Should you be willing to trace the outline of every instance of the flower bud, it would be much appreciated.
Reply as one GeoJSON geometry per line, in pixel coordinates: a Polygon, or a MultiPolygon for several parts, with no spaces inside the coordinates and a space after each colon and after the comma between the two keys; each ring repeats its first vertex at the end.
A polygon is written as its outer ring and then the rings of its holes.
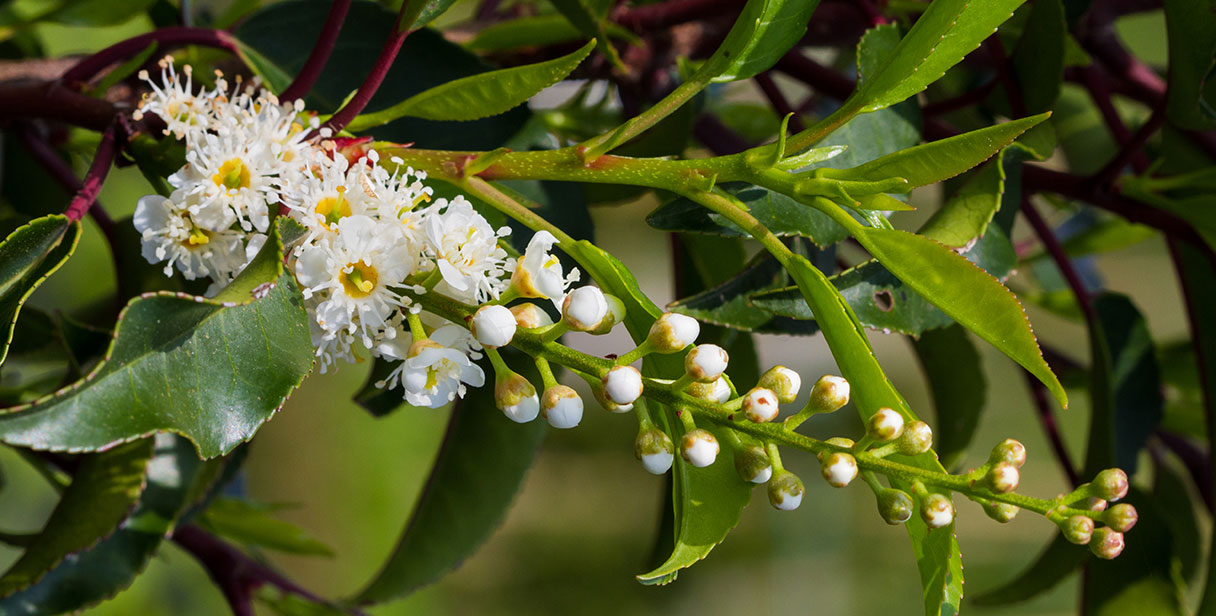
{"type": "Polygon", "coordinates": [[[541,413],[553,428],[566,429],[575,427],[580,423],[583,413],[583,403],[580,397],[572,388],[562,385],[556,385],[547,389],[544,393],[541,406],[541,413]]]}
{"type": "Polygon", "coordinates": [[[664,354],[677,352],[694,343],[700,332],[700,326],[697,320],[682,314],[667,312],[660,316],[651,327],[648,335],[647,341],[655,352],[664,354]]]}
{"type": "Polygon", "coordinates": [[[1106,500],[1095,497],[1087,497],[1077,504],[1078,508],[1092,511],[1101,512],[1106,510],[1109,504],[1106,500]]]}
{"type": "Polygon", "coordinates": [[[634,408],[634,404],[618,404],[608,398],[602,383],[592,385],[592,393],[599,404],[606,410],[613,413],[625,413],[630,411],[634,408]]]}
{"type": "Polygon", "coordinates": [[[1127,495],[1129,484],[1127,475],[1122,469],[1112,468],[1101,471],[1091,483],[1090,491],[1093,495],[1111,502],[1117,501],[1127,495]]]}
{"type": "Polygon", "coordinates": [[[535,304],[531,303],[522,303],[509,308],[515,319],[517,327],[521,329],[531,329],[549,326],[554,322],[547,312],[535,304]]]}
{"type": "Polygon", "coordinates": [[[904,418],[893,409],[884,407],[879,409],[867,422],[867,434],[878,442],[888,442],[900,436],[904,427],[904,418]]]}
{"type": "Polygon", "coordinates": [[[715,461],[720,449],[719,443],[711,433],[703,429],[694,429],[684,434],[681,443],[681,456],[689,463],[698,468],[710,466],[715,461]]]}
{"type": "Polygon", "coordinates": [[[1081,515],[1075,515],[1067,519],[1060,525],[1061,531],[1065,538],[1070,542],[1079,545],[1084,545],[1089,543],[1095,531],[1093,520],[1087,516],[1081,515]]]}
{"type": "Polygon", "coordinates": [[[847,380],[838,376],[824,375],[814,385],[810,394],[809,406],[822,413],[832,412],[848,404],[850,397],[850,385],[847,380]]]}
{"type": "Polygon", "coordinates": [[[588,333],[595,335],[603,335],[609,333],[616,324],[623,321],[626,311],[624,303],[614,295],[608,294],[604,294],[608,309],[602,319],[588,333]]]}
{"type": "Polygon", "coordinates": [[[772,475],[771,461],[764,449],[759,446],[752,445],[744,448],[735,455],[734,461],[737,472],[742,479],[753,483],[762,484],[768,482],[772,475]]]}
{"type": "Polygon", "coordinates": [[[911,518],[915,506],[911,497],[906,493],[897,489],[885,488],[877,496],[878,510],[884,521],[890,525],[897,525],[905,523],[911,518]]]}
{"type": "Polygon", "coordinates": [[[640,372],[632,366],[615,366],[609,370],[602,380],[603,388],[607,398],[618,405],[631,405],[642,395],[643,385],[640,372]]]}
{"type": "Polygon", "coordinates": [[[725,402],[730,399],[732,393],[729,385],[724,378],[719,377],[711,383],[704,383],[696,382],[690,383],[686,392],[694,397],[714,402],[720,404],[725,402]]]}
{"type": "Polygon", "coordinates": [[[1026,460],[1026,450],[1022,443],[1014,439],[1006,439],[994,447],[989,456],[989,462],[994,464],[1003,461],[1011,463],[1017,468],[1021,468],[1024,464],[1026,460]]]}
{"type": "Polygon", "coordinates": [[[1000,461],[993,465],[985,476],[985,480],[991,489],[998,493],[1008,493],[1017,489],[1020,481],[1020,474],[1016,466],[1012,463],[1008,461],[1000,461]]]}
{"type": "Polygon", "coordinates": [[[536,418],[539,412],[540,404],[536,389],[527,379],[516,373],[512,372],[507,376],[495,379],[495,404],[510,419],[518,423],[524,423],[529,422],[536,418]]]}
{"type": "Polygon", "coordinates": [[[1006,503],[993,502],[983,504],[984,512],[992,519],[1001,523],[1007,523],[1015,518],[1019,510],[1017,506],[1006,503]]]}
{"type": "Polygon", "coordinates": [[[821,471],[824,478],[833,487],[841,488],[846,486],[858,476],[858,468],[856,460],[851,454],[836,452],[826,455],[821,460],[821,471]]]}
{"type": "Polygon", "coordinates": [[[1123,533],[1114,530],[1108,527],[1103,527],[1094,530],[1092,538],[1089,544],[1090,549],[1093,554],[1098,557],[1106,560],[1110,560],[1115,558],[1121,554],[1125,546],[1124,537],[1123,533]]]}
{"type": "Polygon", "coordinates": [[[515,316],[508,308],[500,305],[487,305],[481,307],[473,316],[470,323],[470,330],[476,340],[484,347],[488,349],[494,349],[509,344],[515,333],[517,326],[515,316]]]}
{"type": "Polygon", "coordinates": [[[749,391],[743,398],[742,408],[748,419],[756,423],[763,423],[774,420],[779,411],[779,407],[776,394],[768,389],[757,387],[749,391]]]}
{"type": "Polygon", "coordinates": [[[955,513],[953,505],[949,497],[939,493],[931,493],[924,498],[921,509],[921,517],[930,529],[934,529],[947,526],[953,522],[955,513]]]}
{"type": "Polygon", "coordinates": [[[782,470],[768,482],[768,494],[770,503],[774,508],[785,511],[797,509],[801,503],[804,492],[804,486],[800,479],[793,473],[782,470]]]}
{"type": "Polygon", "coordinates": [[[898,452],[905,455],[916,455],[928,451],[932,446],[933,441],[931,428],[924,421],[916,421],[907,425],[899,439],[898,444],[898,452]]]}
{"type": "Polygon", "coordinates": [[[658,429],[652,428],[639,434],[635,444],[635,454],[642,463],[646,470],[652,474],[659,475],[665,474],[671,467],[674,459],[674,445],[668,435],[658,429]]]}
{"type": "Polygon", "coordinates": [[[1134,506],[1126,503],[1115,505],[1106,511],[1102,519],[1110,528],[1120,533],[1126,533],[1134,527],[1138,520],[1138,513],[1134,506]]]}
{"type": "Polygon", "coordinates": [[[846,437],[833,437],[826,440],[825,443],[839,447],[848,449],[852,449],[856,444],[853,440],[846,437]]]}
{"type": "Polygon", "coordinates": [[[608,312],[608,305],[603,293],[599,288],[589,285],[575,289],[568,294],[563,302],[562,310],[563,318],[572,329],[580,331],[590,331],[596,327],[608,312]]]}
{"type": "Polygon", "coordinates": [[[694,381],[708,383],[718,379],[727,368],[729,360],[729,356],[726,351],[717,345],[709,344],[705,344],[697,346],[685,356],[685,369],[687,373],[694,381]]]}
{"type": "Polygon", "coordinates": [[[801,379],[798,373],[781,365],[776,365],[771,368],[760,377],[757,387],[772,390],[777,396],[779,402],[787,404],[795,401],[800,389],[801,379]]]}

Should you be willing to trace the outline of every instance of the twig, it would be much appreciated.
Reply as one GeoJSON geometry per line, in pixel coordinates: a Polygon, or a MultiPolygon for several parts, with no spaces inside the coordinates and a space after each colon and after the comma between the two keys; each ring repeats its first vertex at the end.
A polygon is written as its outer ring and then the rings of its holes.
{"type": "Polygon", "coordinates": [[[1097,314],[1093,304],[1091,295],[1053,231],[1047,224],[1030,201],[1028,196],[1024,196],[1021,203],[1021,211],[1033,229],[1076,297],[1086,319],[1091,322],[1097,318],[1097,314]]]}
{"type": "Polygon", "coordinates": [[[280,97],[283,101],[291,101],[303,97],[313,88],[321,74],[335,46],[341,29],[351,4],[351,0],[334,0],[325,21],[324,26],[303,67],[292,82],[282,93],[280,97]]]}
{"type": "Polygon", "coordinates": [[[1144,173],[1148,167],[1148,161],[1142,148],[1147,141],[1163,124],[1165,120],[1164,107],[1154,109],[1149,118],[1131,138],[1107,164],[1094,175],[1094,182],[1100,186],[1108,186],[1116,179],[1124,167],[1130,163],[1138,173],[1144,173]]]}
{"type": "Polygon", "coordinates": [[[405,13],[410,8],[411,2],[404,2],[398,13],[391,32],[371,70],[350,101],[332,116],[324,125],[336,133],[340,131],[366,107],[380,86],[391,67],[405,39],[410,32],[407,28],[413,24],[403,24],[405,13]]]}
{"type": "Polygon", "coordinates": [[[1080,484],[1080,476],[1068,452],[1057,424],[1056,419],[1048,398],[1048,393],[1045,386],[1034,376],[1028,372],[1023,371],[1036,406],[1038,418],[1053,450],[1053,454],[1065,475],[1070,485],[1075,488],[1080,484]]]}
{"type": "Polygon", "coordinates": [[[100,143],[94,155],[92,163],[81,184],[81,188],[74,197],[63,214],[72,222],[80,220],[92,207],[113,163],[117,151],[116,138],[118,123],[114,122],[103,132],[100,143]]]}
{"type": "Polygon", "coordinates": [[[137,54],[154,42],[159,44],[162,48],[179,47],[189,45],[201,45],[218,48],[237,53],[237,44],[235,39],[225,31],[207,28],[181,27],[169,27],[136,36],[114,44],[82,60],[63,75],[61,79],[63,83],[75,88],[89,81],[107,67],[137,54]]]}
{"type": "Polygon", "coordinates": [[[802,55],[800,51],[795,49],[786,53],[777,63],[774,68],[833,98],[844,100],[851,94],[855,87],[855,83],[850,79],[802,55]]]}
{"type": "Polygon", "coordinates": [[[770,103],[782,118],[793,113],[790,118],[789,127],[794,132],[800,132],[806,128],[794,108],[790,104],[773,79],[768,71],[755,76],[754,80],[770,103]]]}
{"type": "Polygon", "coordinates": [[[0,119],[50,119],[101,132],[111,125],[117,112],[116,105],[105,100],[88,96],[67,88],[57,81],[0,85],[0,119]]]}

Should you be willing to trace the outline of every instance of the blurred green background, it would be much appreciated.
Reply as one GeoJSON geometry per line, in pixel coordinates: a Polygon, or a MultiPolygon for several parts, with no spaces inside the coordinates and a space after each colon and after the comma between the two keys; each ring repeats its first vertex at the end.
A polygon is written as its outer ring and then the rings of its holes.
{"type": "MultiPolygon", "coordinates": [[[[918,573],[903,529],[886,526],[876,514],[872,494],[860,484],[837,491],[818,479],[818,466],[810,456],[789,451],[786,465],[806,479],[808,492],[799,511],[777,513],[758,489],[738,528],[710,556],[665,587],[642,587],[632,577],[649,568],[665,489],[664,480],[645,473],[631,453],[636,424],[627,416],[608,415],[589,402],[583,424],[573,431],[551,430],[516,502],[498,532],[456,572],[401,602],[368,609],[371,614],[736,614],[741,613],[916,614],[921,608],[918,573]]],[[[336,551],[334,558],[267,555],[270,561],[300,583],[326,597],[351,594],[372,577],[391,549],[425,480],[445,425],[448,412],[406,409],[376,420],[350,401],[366,377],[367,365],[352,365],[328,375],[313,375],[253,442],[240,484],[257,501],[295,505],[278,515],[305,528],[336,551]]],[[[982,463],[991,445],[1008,436],[1023,441],[1031,455],[1023,474],[1023,492],[1048,497],[1066,488],[1034,415],[1021,369],[981,342],[990,398],[966,465],[982,463]]],[[[1001,584],[1034,559],[1056,532],[1044,518],[1025,514],[1003,527],[987,519],[976,505],[960,500],[957,529],[964,556],[967,595],[1001,584]]],[[[132,587],[88,614],[223,614],[227,604],[191,557],[168,543],[132,587]]],[[[1157,342],[1172,341],[1186,335],[1177,286],[1169,271],[1164,243],[1153,239],[1095,261],[1109,288],[1130,295],[1144,313],[1157,342]]],[[[643,218],[658,203],[650,196],[638,202],[593,210],[598,241],[639,275],[644,289],[660,305],[673,299],[669,238],[646,227],[643,218]]],[[[114,277],[100,234],[90,226],[76,255],[38,291],[31,304],[46,309],[69,309],[108,296],[114,277]]],[[[54,492],[8,448],[0,456],[6,487],[0,494],[0,531],[37,531],[54,503],[54,492]]],[[[871,332],[871,340],[887,372],[912,406],[932,423],[932,405],[911,346],[900,337],[871,332]]],[[[822,338],[757,337],[762,368],[779,362],[801,372],[805,382],[836,370],[822,338]]],[[[109,29],[39,25],[38,33],[51,56],[87,52],[151,27],[138,20],[109,29]]],[[[1122,20],[1121,34],[1146,61],[1160,65],[1164,60],[1164,24],[1158,13],[1122,20]]],[[[1066,614],[1075,612],[1076,580],[1072,577],[1031,603],[996,609],[963,605],[970,612],[986,614],[1066,614]]],[[[100,200],[116,219],[130,214],[139,196],[152,192],[136,171],[126,168],[112,173],[100,200]]],[[[1076,358],[1086,360],[1084,333],[1078,325],[1029,307],[1036,332],[1076,358]]],[[[1087,421],[1086,396],[1077,390],[1072,408],[1059,414],[1064,435],[1079,458],[1087,421]]],[[[862,431],[855,415],[847,410],[811,423],[814,437],[855,436],[862,431]]],[[[573,336],[570,344],[591,353],[621,352],[630,346],[619,330],[606,337],[573,336]]],[[[895,226],[913,229],[930,211],[895,215],[895,226]]],[[[1076,121],[1058,131],[1101,131],[1096,114],[1090,126],[1076,121]]],[[[914,195],[913,203],[937,203],[932,189],[914,195]]],[[[7,566],[19,552],[0,547],[0,565],[7,566]]],[[[470,494],[467,506],[478,507],[477,494],[470,494]]]]}

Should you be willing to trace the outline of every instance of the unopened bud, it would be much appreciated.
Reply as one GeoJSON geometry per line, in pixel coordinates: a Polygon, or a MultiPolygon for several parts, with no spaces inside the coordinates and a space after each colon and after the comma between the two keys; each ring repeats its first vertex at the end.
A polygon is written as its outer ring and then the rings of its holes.
{"type": "MultiPolygon", "coordinates": [[[[848,449],[852,449],[856,444],[853,440],[846,437],[833,437],[826,440],[825,443],[838,447],[848,449]]],[[[822,454],[818,457],[822,458],[822,454]]]]}
{"type": "Polygon", "coordinates": [[[509,344],[515,333],[517,325],[514,314],[506,307],[499,305],[488,305],[480,307],[470,320],[470,330],[476,340],[485,348],[494,349],[509,344]]]}
{"type": "Polygon", "coordinates": [[[696,382],[690,383],[686,392],[694,397],[701,399],[710,401],[721,404],[730,399],[732,393],[730,387],[725,378],[719,378],[710,383],[704,383],[696,382]]]}
{"type": "Polygon", "coordinates": [[[517,327],[521,329],[531,329],[549,326],[554,322],[547,312],[535,304],[531,303],[523,303],[508,308],[514,316],[517,327]]]}
{"type": "Polygon", "coordinates": [[[564,299],[562,308],[563,318],[571,328],[580,331],[590,331],[596,327],[608,312],[608,305],[603,293],[599,288],[588,285],[572,290],[564,299]]]}
{"type": "Polygon", "coordinates": [[[625,413],[630,411],[634,408],[634,404],[626,404],[622,405],[615,402],[608,398],[602,383],[592,384],[592,391],[593,395],[599,404],[606,410],[613,413],[625,413]]]}
{"type": "Polygon", "coordinates": [[[814,385],[810,394],[809,406],[819,413],[832,412],[848,404],[850,397],[850,385],[847,380],[838,376],[824,375],[814,385]]]}
{"type": "Polygon", "coordinates": [[[787,511],[797,509],[801,504],[804,492],[804,486],[801,480],[791,472],[782,470],[768,482],[768,494],[770,503],[775,509],[787,511]]]}
{"type": "Polygon", "coordinates": [[[824,456],[821,460],[821,471],[824,478],[831,486],[841,488],[846,486],[858,476],[858,468],[856,460],[851,454],[836,452],[824,456]]]}
{"type": "Polygon", "coordinates": [[[782,365],[772,367],[762,375],[758,382],[757,386],[774,391],[780,403],[788,404],[794,402],[799,392],[801,384],[801,379],[798,373],[782,365]]]}
{"type": "Polygon", "coordinates": [[[753,445],[744,448],[735,455],[734,461],[736,469],[740,477],[746,481],[759,484],[767,483],[772,475],[771,460],[763,448],[753,445]]]}
{"type": "Polygon", "coordinates": [[[1006,461],[1001,461],[993,465],[989,470],[985,477],[987,484],[994,492],[1001,493],[1008,493],[1017,489],[1020,481],[1020,474],[1017,468],[1013,463],[1006,461]]]}
{"type": "Polygon", "coordinates": [[[1129,488],[1129,483],[1127,475],[1123,470],[1116,468],[1102,470],[1091,483],[1091,493],[1095,496],[1113,502],[1125,497],[1129,488]]]}
{"type": "Polygon", "coordinates": [[[1017,506],[1006,503],[993,502],[983,504],[984,512],[992,519],[1001,523],[1007,523],[1015,518],[1019,510],[1017,506]]]}
{"type": "Polygon", "coordinates": [[[697,320],[682,314],[667,312],[660,316],[651,327],[647,339],[648,343],[655,352],[664,354],[677,352],[694,343],[700,333],[700,326],[697,320]]]}
{"type": "Polygon", "coordinates": [[[680,444],[681,456],[689,463],[698,468],[710,466],[714,462],[720,451],[719,443],[713,434],[703,429],[694,429],[684,434],[680,444]]]}
{"type": "Polygon", "coordinates": [[[603,378],[602,383],[606,398],[619,405],[631,405],[641,396],[643,389],[641,374],[637,369],[631,366],[614,366],[603,378]]]}
{"type": "Polygon", "coordinates": [[[764,423],[772,420],[777,416],[779,409],[777,395],[769,389],[757,387],[749,391],[743,398],[742,408],[748,419],[756,423],[764,423]]]}
{"type": "Polygon", "coordinates": [[[897,489],[885,488],[877,496],[878,510],[884,521],[890,525],[897,525],[905,523],[911,518],[915,506],[911,497],[906,493],[897,489]]]}
{"type": "Polygon", "coordinates": [[[949,497],[939,493],[931,493],[922,501],[921,516],[930,530],[947,526],[953,522],[955,513],[953,505],[949,497]]]}
{"type": "Polygon", "coordinates": [[[1078,508],[1092,511],[1101,512],[1106,510],[1109,504],[1107,500],[1095,497],[1087,497],[1077,504],[1078,508]]]}
{"type": "Polygon", "coordinates": [[[540,404],[536,389],[527,379],[516,373],[512,372],[502,377],[496,378],[495,387],[495,405],[510,419],[518,423],[524,423],[529,422],[536,418],[540,409],[540,404]]]}
{"type": "Polygon", "coordinates": [[[871,416],[867,422],[867,434],[877,442],[888,442],[900,436],[904,427],[904,418],[893,409],[884,407],[880,409],[871,416]]]}
{"type": "Polygon", "coordinates": [[[553,428],[566,429],[575,427],[580,423],[583,413],[583,403],[577,392],[571,388],[563,385],[556,385],[546,390],[542,398],[541,413],[553,428]]]}
{"type": "Polygon", "coordinates": [[[653,428],[639,434],[635,444],[635,454],[642,463],[646,470],[652,474],[659,475],[665,474],[671,467],[674,459],[674,445],[668,435],[657,429],[653,428]]]}
{"type": "Polygon", "coordinates": [[[1125,546],[1124,537],[1123,533],[1114,530],[1108,527],[1103,527],[1095,530],[1089,545],[1091,552],[1096,556],[1106,560],[1110,560],[1115,558],[1121,554],[1125,546]]]}
{"type": "Polygon", "coordinates": [[[725,371],[729,362],[729,356],[726,351],[717,345],[709,344],[704,344],[696,347],[685,356],[685,371],[694,381],[708,383],[718,379],[725,371]]]}
{"type": "Polygon", "coordinates": [[[1094,523],[1092,519],[1087,516],[1081,515],[1076,515],[1068,518],[1060,525],[1061,531],[1065,538],[1070,542],[1079,545],[1085,545],[1089,543],[1095,531],[1094,523]]]}
{"type": "Polygon", "coordinates": [[[994,447],[989,456],[989,462],[994,464],[1002,461],[1009,462],[1019,469],[1023,466],[1026,460],[1026,450],[1022,443],[1014,439],[1006,439],[994,447]]]}
{"type": "Polygon", "coordinates": [[[916,455],[928,451],[932,446],[933,441],[931,428],[924,421],[914,421],[906,426],[898,442],[898,452],[905,455],[916,455]]]}
{"type": "Polygon", "coordinates": [[[603,335],[609,333],[616,324],[622,322],[625,316],[626,310],[624,303],[614,295],[608,294],[604,294],[608,309],[603,317],[588,333],[595,335],[603,335]]]}
{"type": "Polygon", "coordinates": [[[1138,512],[1132,504],[1122,503],[1113,506],[1105,513],[1102,519],[1112,529],[1120,533],[1126,533],[1134,527],[1138,520],[1138,512]]]}

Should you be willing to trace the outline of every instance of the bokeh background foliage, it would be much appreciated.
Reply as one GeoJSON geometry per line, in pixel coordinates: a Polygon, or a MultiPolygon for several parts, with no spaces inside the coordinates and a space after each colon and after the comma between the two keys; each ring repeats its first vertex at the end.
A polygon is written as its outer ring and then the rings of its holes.
{"type": "MultiPolygon", "coordinates": [[[[505,424],[480,390],[451,410],[412,409],[366,389],[372,364],[310,377],[226,466],[198,461],[184,439],[146,440],[105,453],[108,469],[199,467],[192,476],[150,472],[145,486],[124,483],[81,519],[53,515],[65,477],[42,474],[18,448],[0,448],[0,551],[16,571],[41,569],[20,547],[43,526],[64,528],[61,554],[87,548],[90,525],[125,519],[105,547],[148,554],[147,571],[90,614],[223,614],[228,604],[197,562],[176,543],[158,541],[178,514],[240,546],[322,597],[407,598],[367,608],[368,613],[734,613],[738,611],[837,613],[916,612],[923,594],[903,533],[881,522],[865,489],[837,491],[810,480],[802,509],[791,515],[753,505],[715,554],[661,589],[642,586],[632,577],[665,561],[670,545],[670,486],[640,471],[632,456],[634,426],[591,408],[578,431],[505,424]],[[456,458],[442,455],[452,441],[478,444],[456,458]],[[416,506],[420,512],[399,551],[395,543],[416,506]],[[388,557],[389,583],[373,583],[388,557]],[[433,481],[462,489],[429,490],[433,481]]],[[[956,248],[1018,293],[1073,404],[1052,415],[1065,457],[1091,476],[1105,454],[1134,475],[1141,521],[1122,560],[1077,571],[1087,553],[1056,540],[1052,524],[1029,515],[999,528],[959,499],[958,537],[966,555],[967,609],[982,613],[1073,613],[1082,582],[1093,613],[1179,613],[1202,595],[1211,505],[1202,386],[1173,264],[1181,263],[1202,318],[1213,275],[1198,250],[1170,245],[1152,228],[1080,204],[1096,197],[1067,185],[1037,199],[1096,301],[1089,332],[1070,288],[1017,212],[1027,184],[1026,161],[1102,181],[1113,156],[1138,138],[1137,153],[1114,168],[1119,192],[1187,222],[1205,241],[1213,237],[1211,172],[1213,8],[1208,1],[1035,0],[1020,7],[982,48],[915,99],[854,119],[822,144],[850,146],[826,165],[843,169],[960,130],[1050,110],[1052,119],[973,172],[913,192],[892,221],[956,248]],[[932,215],[951,201],[995,213],[978,243],[948,235],[953,225],[932,215]],[[1170,79],[1167,98],[1129,77],[1134,68],[1170,79]]],[[[401,118],[373,130],[377,138],[443,149],[550,149],[597,135],[663,96],[679,79],[674,57],[708,58],[744,3],[708,2],[698,37],[666,23],[656,29],[605,2],[461,2],[409,38],[370,107],[374,112],[455,78],[574,54],[590,36],[602,45],[568,80],[504,114],[463,122],[401,118]]],[[[730,188],[800,252],[828,271],[849,264],[832,279],[870,330],[870,342],[910,406],[932,420],[943,464],[954,470],[983,463],[986,444],[1014,435],[1031,451],[1022,490],[1042,494],[1065,492],[1070,481],[1039,421],[1051,404],[1018,366],[956,325],[856,247],[825,217],[763,188],[730,188]]],[[[724,326],[706,332],[732,351],[732,376],[753,383],[759,367],[781,362],[809,377],[838,371],[807,310],[780,269],[727,223],[664,193],[621,186],[520,181],[509,186],[541,204],[544,217],[623,260],[655,302],[724,326]]],[[[805,35],[773,46],[781,60],[752,80],[715,85],[617,154],[641,156],[724,153],[772,139],[788,110],[797,125],[832,112],[868,59],[855,53],[863,31],[887,20],[870,41],[877,54],[925,4],[822,0],[805,35]]],[[[330,8],[326,2],[17,0],[0,7],[0,54],[7,60],[48,57],[42,79],[63,72],[75,56],[159,27],[190,25],[229,29],[242,42],[242,58],[277,90],[302,68],[330,8]]],[[[138,197],[154,191],[139,168],[114,168],[99,199],[128,238],[126,259],[111,260],[97,227],[85,224],[74,255],[29,298],[0,378],[5,404],[27,401],[29,382],[46,391],[74,378],[107,344],[114,293],[160,289],[200,292],[143,265],[128,218],[138,197]]],[[[360,84],[391,28],[396,5],[354,2],[329,64],[305,102],[330,113],[360,84]]],[[[15,131],[3,131],[0,224],[5,235],[36,216],[60,212],[71,196],[28,155],[15,131]]],[[[76,593],[101,599],[123,588],[134,572],[72,557],[49,575],[83,580],[76,593]]],[[[94,132],[53,126],[50,137],[82,175],[99,140],[94,132]]],[[[220,51],[189,46],[176,52],[179,61],[240,72],[242,64],[220,51]]],[[[257,608],[264,613],[312,613],[319,608],[264,588],[257,608]]],[[[855,413],[837,413],[809,428],[816,438],[862,432],[855,413]]],[[[604,338],[573,335],[571,345],[600,355],[631,347],[623,331],[604,338]]],[[[58,597],[38,597],[37,586],[3,604],[6,614],[27,598],[53,612],[58,597]]],[[[813,459],[790,455],[786,465],[808,479],[819,473],[813,459]]],[[[286,366],[277,390],[289,391],[306,366],[286,366]]],[[[565,379],[591,400],[580,379],[565,379]]]]}

